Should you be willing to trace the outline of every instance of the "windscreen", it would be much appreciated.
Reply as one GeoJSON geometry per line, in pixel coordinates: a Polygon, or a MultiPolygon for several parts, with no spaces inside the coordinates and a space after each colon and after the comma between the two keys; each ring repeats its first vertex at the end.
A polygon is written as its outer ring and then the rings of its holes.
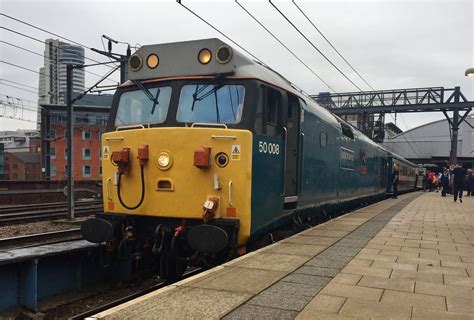
{"type": "Polygon", "coordinates": [[[115,121],[115,126],[123,126],[139,124],[150,124],[163,123],[166,119],[170,102],[172,90],[173,89],[169,86],[149,88],[147,89],[155,99],[157,103],[153,101],[140,89],[124,92],[120,97],[117,113],[115,121]]]}
{"type": "Polygon", "coordinates": [[[241,119],[245,93],[245,88],[241,85],[216,85],[195,84],[191,85],[184,85],[181,90],[177,114],[177,121],[188,123],[217,123],[234,124],[239,123],[241,119]]]}

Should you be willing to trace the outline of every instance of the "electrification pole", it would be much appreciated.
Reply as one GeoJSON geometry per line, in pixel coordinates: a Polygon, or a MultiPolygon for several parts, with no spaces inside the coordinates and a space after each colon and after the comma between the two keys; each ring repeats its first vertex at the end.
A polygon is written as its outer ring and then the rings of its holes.
{"type": "Polygon", "coordinates": [[[74,131],[73,124],[74,120],[73,115],[73,110],[72,95],[73,85],[72,85],[74,65],[68,64],[67,67],[67,200],[68,218],[73,220],[74,216],[74,180],[73,173],[74,175],[73,160],[73,143],[74,131]]]}
{"type": "MultiPolygon", "coordinates": [[[[452,126],[452,131],[451,152],[451,164],[457,165],[457,157],[458,137],[458,133],[460,124],[459,117],[459,111],[458,109],[454,109],[453,113],[452,126]]],[[[460,87],[455,87],[454,97],[454,101],[455,103],[459,103],[460,99],[460,87]]]]}
{"type": "Polygon", "coordinates": [[[105,35],[101,36],[108,40],[108,51],[104,51],[93,48],[90,49],[95,52],[103,55],[115,60],[120,63],[120,83],[125,83],[128,79],[128,61],[131,55],[131,49],[130,44],[123,42],[118,41],[111,38],[105,35]],[[127,49],[125,55],[114,53],[112,51],[112,43],[118,44],[119,43],[123,43],[127,44],[127,49]]]}

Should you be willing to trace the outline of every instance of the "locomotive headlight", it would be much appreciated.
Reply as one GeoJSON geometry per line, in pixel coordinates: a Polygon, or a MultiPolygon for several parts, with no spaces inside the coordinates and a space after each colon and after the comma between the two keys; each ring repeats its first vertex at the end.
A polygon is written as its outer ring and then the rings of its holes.
{"type": "Polygon", "coordinates": [[[133,54],[129,60],[129,66],[132,71],[137,71],[141,69],[143,63],[142,58],[138,55],[134,54],[134,56],[133,54]]]}
{"type": "Polygon", "coordinates": [[[230,47],[226,46],[222,46],[218,48],[216,54],[216,58],[217,62],[221,64],[225,64],[229,62],[231,60],[232,56],[232,50],[230,47]]]}
{"type": "Polygon", "coordinates": [[[198,55],[198,61],[202,64],[206,64],[210,62],[212,58],[212,54],[210,50],[206,48],[205,48],[201,50],[200,51],[198,55]]]}
{"type": "Polygon", "coordinates": [[[157,157],[157,163],[158,167],[162,170],[166,170],[170,168],[172,164],[172,159],[170,155],[166,152],[161,152],[157,157]]]}
{"type": "Polygon", "coordinates": [[[151,69],[152,69],[156,68],[159,64],[159,57],[155,54],[150,54],[147,58],[147,66],[151,69]]]}

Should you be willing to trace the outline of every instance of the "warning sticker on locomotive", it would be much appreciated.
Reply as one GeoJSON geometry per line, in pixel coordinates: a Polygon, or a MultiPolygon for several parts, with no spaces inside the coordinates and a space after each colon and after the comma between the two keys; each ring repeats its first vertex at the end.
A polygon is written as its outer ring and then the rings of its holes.
{"type": "Polygon", "coordinates": [[[104,146],[103,149],[102,155],[103,159],[108,159],[109,157],[109,155],[110,151],[109,146],[104,146]]]}
{"type": "Polygon", "coordinates": [[[232,145],[231,150],[231,160],[240,160],[241,156],[241,145],[232,145]]]}
{"type": "Polygon", "coordinates": [[[340,148],[340,168],[344,170],[355,170],[354,151],[352,150],[341,147],[340,148]]]}

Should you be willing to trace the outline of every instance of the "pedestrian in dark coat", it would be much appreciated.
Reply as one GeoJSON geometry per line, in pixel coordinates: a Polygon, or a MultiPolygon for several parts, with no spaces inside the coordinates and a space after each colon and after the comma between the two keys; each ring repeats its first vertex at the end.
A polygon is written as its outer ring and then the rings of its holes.
{"type": "Polygon", "coordinates": [[[467,190],[467,196],[474,196],[474,173],[472,169],[468,169],[467,184],[468,189],[467,190]]]}
{"type": "Polygon", "coordinates": [[[452,199],[456,202],[459,196],[459,198],[460,202],[462,203],[462,198],[464,183],[465,183],[466,169],[458,165],[453,170],[453,174],[452,178],[453,182],[452,181],[454,199],[452,199]]]}

